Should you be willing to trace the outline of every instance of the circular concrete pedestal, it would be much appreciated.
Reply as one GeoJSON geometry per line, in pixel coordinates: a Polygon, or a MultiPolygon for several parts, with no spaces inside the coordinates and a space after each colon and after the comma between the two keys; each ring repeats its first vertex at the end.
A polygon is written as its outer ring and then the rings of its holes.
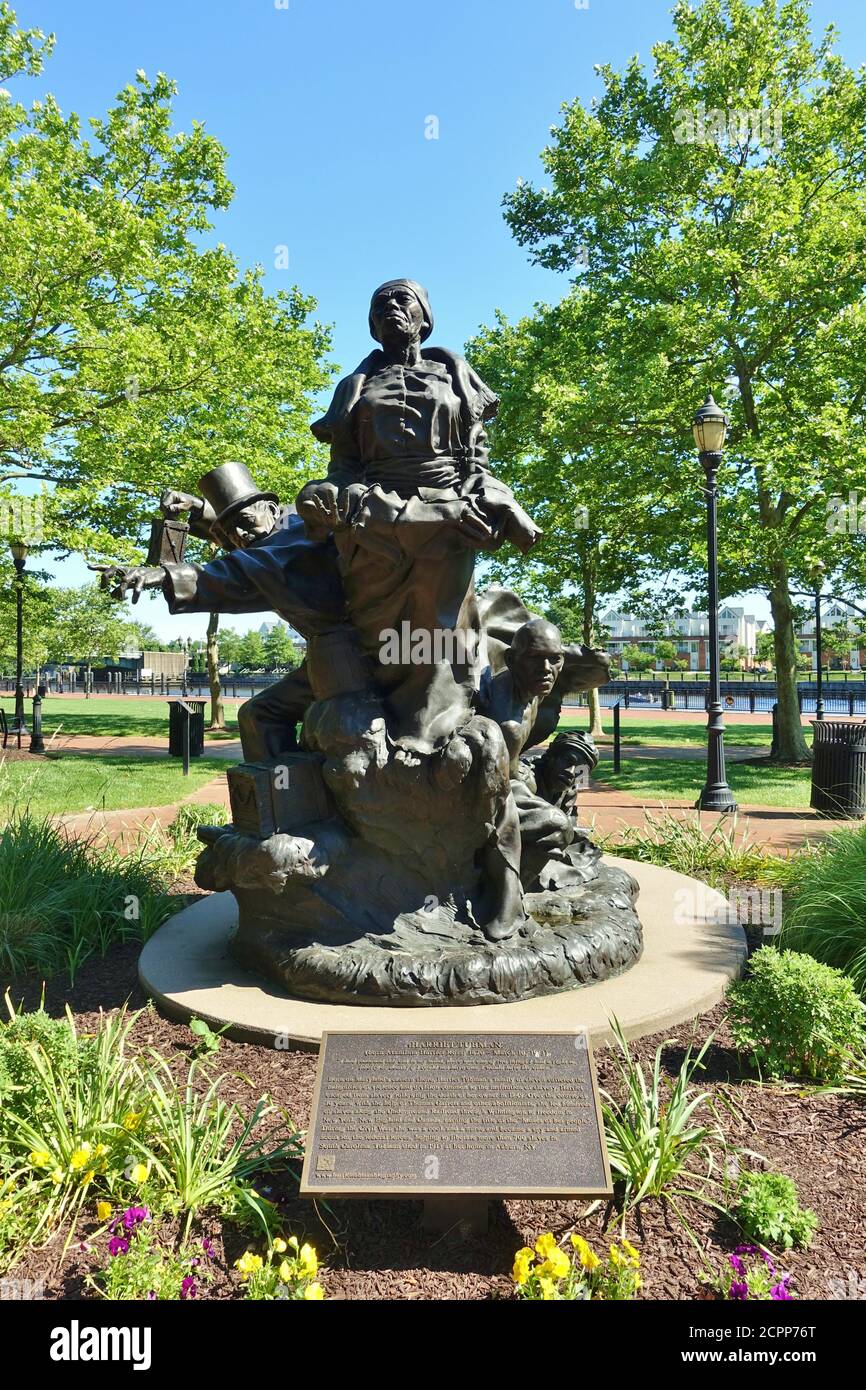
{"type": "Polygon", "coordinates": [[[739,975],[747,953],[742,927],[729,923],[726,899],[700,882],[667,869],[609,857],[605,861],[631,872],[641,886],[637,906],[644,933],[644,952],[637,964],[623,974],[594,985],[514,1003],[416,1009],[307,1002],[286,997],[276,986],[243,970],[228,953],[228,943],[237,923],[237,906],[231,893],[216,893],[175,915],[145,944],[138,966],[142,986],[168,1016],[183,1019],[197,1016],[212,1025],[228,1025],[231,1036],[273,1047],[316,1047],[327,1029],[413,1033],[565,1030],[585,1026],[594,1045],[612,1040],[610,1018],[616,1016],[628,1037],[636,1038],[669,1028],[707,1011],[720,1001],[730,980],[739,975]]]}

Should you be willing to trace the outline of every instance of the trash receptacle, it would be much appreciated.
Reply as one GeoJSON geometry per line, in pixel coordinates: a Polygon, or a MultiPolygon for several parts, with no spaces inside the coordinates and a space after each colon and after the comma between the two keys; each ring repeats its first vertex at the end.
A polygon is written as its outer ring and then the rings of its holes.
{"type": "Polygon", "coordinates": [[[669,688],[664,688],[661,693],[661,705],[664,710],[670,710],[674,708],[675,699],[673,690],[669,688]]]}
{"type": "Polygon", "coordinates": [[[827,816],[859,818],[866,816],[866,721],[812,720],[813,738],[813,753],[811,799],[810,803],[813,809],[827,816]]]}
{"type": "Polygon", "coordinates": [[[174,698],[169,700],[169,752],[171,756],[182,757],[184,750],[184,722],[187,717],[183,705],[191,706],[192,712],[189,716],[190,726],[190,742],[189,749],[190,757],[197,757],[203,755],[204,745],[204,707],[207,701],[204,697],[186,697],[182,699],[174,698]]]}

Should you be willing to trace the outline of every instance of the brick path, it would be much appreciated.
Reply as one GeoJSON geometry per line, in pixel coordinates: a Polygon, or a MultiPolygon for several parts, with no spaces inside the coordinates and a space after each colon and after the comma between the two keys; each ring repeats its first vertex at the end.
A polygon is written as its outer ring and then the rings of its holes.
{"type": "MultiPolygon", "coordinates": [[[[741,803],[736,818],[724,818],[727,824],[734,823],[738,840],[764,845],[775,850],[793,850],[838,828],[864,825],[862,821],[828,820],[809,810],[762,807],[757,804],[741,803]]],[[[691,802],[669,800],[665,802],[632,796],[623,791],[595,782],[588,791],[580,794],[578,806],[580,822],[606,834],[616,835],[625,826],[638,827],[644,824],[648,813],[657,815],[666,810],[679,819],[692,820],[698,815],[691,802]]],[[[700,812],[702,829],[708,833],[722,819],[716,813],[700,812]]]]}
{"type": "MultiPolygon", "coordinates": [[[[863,823],[822,819],[808,810],[763,807],[757,804],[741,804],[736,820],[737,837],[780,850],[792,850],[841,826],[863,823]]],[[[648,800],[596,782],[579,799],[580,822],[594,826],[601,832],[614,835],[625,826],[641,826],[647,814],[667,809],[674,815],[686,820],[696,816],[691,802],[648,800]]],[[[72,814],[58,818],[72,834],[92,834],[129,845],[150,824],[168,825],[176,814],[176,803],[161,807],[72,814]]],[[[166,737],[61,735],[53,745],[70,753],[116,752],[132,756],[166,756],[166,737]]],[[[707,756],[704,747],[626,746],[622,749],[624,757],[701,761],[707,756]]],[[[769,713],[725,715],[732,737],[725,754],[733,761],[761,756],[762,749],[736,744],[736,723],[771,724],[769,713]]],[[[183,800],[201,804],[213,802],[228,806],[228,787],[223,773],[183,800]]],[[[205,743],[205,755],[232,763],[242,760],[239,739],[205,743]]],[[[702,718],[697,711],[666,712],[664,718],[693,722],[702,718]]],[[[635,709],[622,712],[624,729],[630,719],[646,721],[647,710],[635,709]]],[[[700,813],[703,829],[710,831],[719,818],[714,813],[700,813]]],[[[566,708],[564,714],[586,714],[585,710],[566,708]]],[[[608,746],[601,749],[605,762],[612,753],[608,746]]]]}
{"type": "Polygon", "coordinates": [[[157,807],[125,809],[106,812],[98,811],[75,813],[54,817],[55,823],[63,826],[69,834],[77,838],[93,839],[100,844],[111,842],[121,849],[129,849],[156,824],[164,828],[174,821],[179,805],[214,803],[229,806],[228,787],[225,774],[221,773],[178,802],[157,807]]]}

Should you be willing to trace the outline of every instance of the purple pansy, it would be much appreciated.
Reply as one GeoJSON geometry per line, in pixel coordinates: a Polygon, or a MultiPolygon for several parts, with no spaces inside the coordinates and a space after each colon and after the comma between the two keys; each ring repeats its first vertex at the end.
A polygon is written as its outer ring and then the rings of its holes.
{"type": "Polygon", "coordinates": [[[134,1231],[138,1225],[145,1221],[150,1219],[150,1215],[149,1208],[145,1206],[134,1206],[127,1209],[123,1214],[122,1220],[124,1228],[128,1231],[134,1231]]]}
{"type": "Polygon", "coordinates": [[[115,1236],[110,1239],[108,1247],[110,1256],[115,1257],[119,1255],[126,1255],[129,1250],[129,1240],[124,1237],[115,1236]]]}
{"type": "Polygon", "coordinates": [[[736,1300],[747,1300],[749,1296],[749,1290],[747,1282],[735,1281],[730,1286],[728,1295],[729,1299],[736,1300]]]}
{"type": "Polygon", "coordinates": [[[186,1276],[182,1281],[180,1297],[183,1300],[194,1299],[197,1295],[197,1286],[195,1280],[192,1276],[186,1276]]]}

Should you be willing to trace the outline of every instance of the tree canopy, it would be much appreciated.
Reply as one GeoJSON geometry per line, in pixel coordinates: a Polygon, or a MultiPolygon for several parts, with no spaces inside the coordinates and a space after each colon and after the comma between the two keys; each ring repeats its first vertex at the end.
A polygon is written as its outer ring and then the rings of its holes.
{"type": "MultiPolygon", "coordinates": [[[[578,100],[567,103],[542,159],[549,184],[522,183],[505,198],[505,217],[516,239],[537,263],[572,275],[573,286],[563,303],[513,330],[503,322],[478,337],[480,366],[497,358],[499,387],[519,403],[537,396],[531,413],[550,428],[544,443],[510,435],[509,408],[494,441],[516,473],[526,465],[529,497],[548,457],[560,455],[550,492],[606,476],[613,491],[599,493],[596,539],[605,541],[608,514],[621,515],[615,459],[622,455],[635,495],[626,555],[646,548],[656,569],[673,557],[692,586],[702,585],[706,562],[701,526],[701,483],[689,424],[707,389],[725,401],[732,419],[720,484],[720,586],[726,597],[755,588],[767,593],[773,614],[780,711],[780,754],[789,761],[808,756],[797,712],[793,589],[805,588],[809,564],[817,554],[830,572],[863,573],[863,536],[828,531],[827,495],[866,487],[864,347],[866,343],[866,72],[851,70],[835,50],[833,30],[813,42],[807,0],[703,0],[674,6],[674,38],[655,45],[651,73],[634,57],[621,72],[605,64],[597,69],[604,90],[588,109],[578,100]],[[529,336],[542,339],[556,372],[536,371],[518,348],[529,336]],[[668,514],[657,533],[650,524],[661,508],[668,514]]],[[[547,555],[561,584],[575,578],[573,525],[548,515],[547,555]]]]}
{"type": "MultiPolygon", "coordinates": [[[[267,295],[260,268],[242,271],[228,249],[211,238],[212,216],[228,207],[232,196],[223,146],[195,120],[187,132],[173,129],[174,82],[161,73],[151,80],[140,70],[105,115],[84,122],[47,95],[27,106],[0,92],[0,197],[5,213],[0,252],[0,475],[6,488],[34,479],[44,483],[46,544],[108,558],[139,558],[139,533],[163,487],[173,484],[194,492],[198,476],[222,461],[242,459],[261,483],[289,499],[305,474],[313,447],[307,429],[311,396],[328,381],[328,330],[309,320],[315,302],[295,287],[267,295]]],[[[7,3],[0,4],[0,76],[5,84],[40,75],[54,43],[36,30],[20,30],[7,3]]]]}

